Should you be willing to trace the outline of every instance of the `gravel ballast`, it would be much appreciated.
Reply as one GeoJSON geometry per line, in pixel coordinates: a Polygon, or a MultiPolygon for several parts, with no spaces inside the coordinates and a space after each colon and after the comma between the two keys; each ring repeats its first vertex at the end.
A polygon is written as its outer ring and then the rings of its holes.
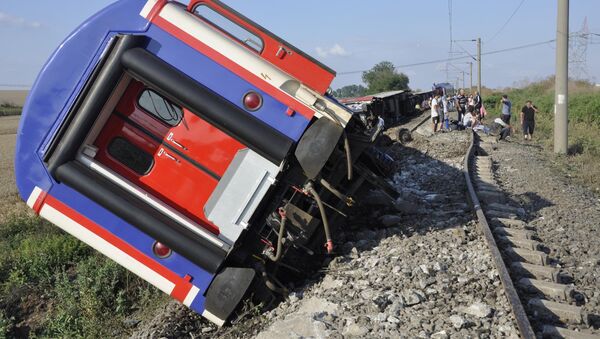
{"type": "Polygon", "coordinates": [[[599,230],[600,210],[600,197],[581,185],[573,183],[572,179],[552,162],[552,156],[533,144],[513,142],[509,143],[500,142],[490,154],[494,162],[496,176],[502,188],[514,206],[525,208],[527,225],[537,232],[539,239],[547,249],[552,264],[561,269],[564,282],[574,284],[575,298],[571,303],[582,306],[587,316],[588,324],[570,325],[572,329],[581,328],[599,335],[600,321],[600,236],[599,230]]]}

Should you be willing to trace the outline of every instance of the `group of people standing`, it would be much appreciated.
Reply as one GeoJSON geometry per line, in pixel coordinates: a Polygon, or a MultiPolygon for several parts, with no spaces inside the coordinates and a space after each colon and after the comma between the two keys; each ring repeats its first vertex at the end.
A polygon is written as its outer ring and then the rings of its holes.
{"type": "Polygon", "coordinates": [[[452,98],[447,98],[447,96],[436,93],[432,99],[430,104],[432,121],[432,128],[434,133],[440,130],[439,126],[442,121],[445,125],[445,129],[449,129],[449,114],[450,102],[453,102],[458,114],[457,124],[464,127],[471,127],[475,124],[480,122],[485,117],[485,112],[480,94],[476,91],[473,95],[466,96],[464,89],[461,89],[458,95],[452,98]]]}
{"type": "Polygon", "coordinates": [[[457,109],[458,115],[458,120],[462,121],[464,117],[468,113],[477,117],[480,122],[484,118],[483,109],[482,111],[483,105],[482,100],[479,92],[475,91],[475,93],[468,96],[465,93],[464,89],[461,89],[455,99],[455,104],[457,109]]]}
{"type": "MultiPolygon", "coordinates": [[[[458,116],[457,124],[465,128],[469,126],[473,128],[481,123],[485,116],[485,111],[480,94],[476,91],[473,95],[467,96],[462,88],[457,96],[450,99],[437,93],[433,97],[430,104],[432,121],[432,128],[434,133],[441,129],[439,123],[445,123],[445,129],[449,129],[449,122],[450,100],[453,100],[458,116]]],[[[502,117],[493,122],[498,128],[498,139],[505,140],[509,137],[512,131],[511,121],[512,117],[512,104],[507,95],[503,95],[501,101],[501,107],[502,117]]],[[[535,127],[535,115],[539,110],[529,99],[520,111],[520,122],[525,140],[531,140],[535,127]]]]}

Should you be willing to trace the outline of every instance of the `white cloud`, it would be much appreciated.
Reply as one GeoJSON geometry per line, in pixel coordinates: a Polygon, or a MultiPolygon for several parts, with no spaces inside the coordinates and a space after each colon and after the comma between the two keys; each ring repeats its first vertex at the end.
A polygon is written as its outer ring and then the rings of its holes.
{"type": "Polygon", "coordinates": [[[20,17],[16,17],[6,13],[0,11],[0,26],[11,26],[15,27],[34,28],[39,28],[42,26],[40,22],[34,21],[30,21],[20,17]]]}
{"type": "Polygon", "coordinates": [[[350,53],[345,50],[340,44],[336,43],[331,47],[329,48],[316,47],[316,51],[318,55],[319,56],[325,58],[331,56],[346,56],[350,54],[350,53]]]}

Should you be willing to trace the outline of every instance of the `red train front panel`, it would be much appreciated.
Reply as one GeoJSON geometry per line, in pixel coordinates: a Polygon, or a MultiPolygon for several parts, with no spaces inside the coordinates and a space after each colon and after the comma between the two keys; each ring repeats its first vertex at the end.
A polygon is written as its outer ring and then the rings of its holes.
{"type": "Polygon", "coordinates": [[[95,159],[195,222],[200,226],[215,234],[219,235],[219,228],[208,220],[204,213],[203,208],[224,172],[237,152],[244,147],[240,143],[185,109],[174,104],[151,89],[147,88],[140,82],[133,81],[128,88],[96,140],[94,145],[99,148],[95,159]]]}

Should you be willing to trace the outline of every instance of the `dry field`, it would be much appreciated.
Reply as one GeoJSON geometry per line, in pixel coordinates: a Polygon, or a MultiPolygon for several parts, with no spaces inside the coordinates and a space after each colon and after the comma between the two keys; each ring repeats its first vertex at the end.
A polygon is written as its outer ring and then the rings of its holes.
{"type": "Polygon", "coordinates": [[[10,116],[8,117],[0,117],[0,222],[6,214],[10,212],[14,212],[16,208],[23,204],[18,201],[17,190],[15,184],[14,167],[13,163],[17,128],[20,116],[10,116]]]}
{"type": "Polygon", "coordinates": [[[20,106],[22,107],[24,104],[27,96],[29,92],[28,90],[0,90],[0,104],[4,103],[8,103],[13,105],[20,106]]]}

